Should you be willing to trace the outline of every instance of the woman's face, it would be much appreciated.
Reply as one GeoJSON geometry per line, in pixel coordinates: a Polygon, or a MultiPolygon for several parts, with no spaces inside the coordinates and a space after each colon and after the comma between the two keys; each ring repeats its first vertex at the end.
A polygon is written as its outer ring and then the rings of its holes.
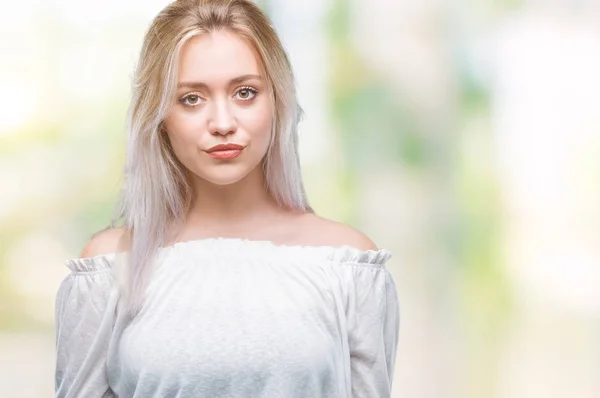
{"type": "Polygon", "coordinates": [[[236,34],[225,30],[194,36],[183,46],[180,58],[178,86],[174,106],[164,121],[164,126],[176,156],[189,171],[198,177],[218,185],[232,184],[242,179],[258,166],[265,155],[270,141],[272,122],[272,105],[265,76],[255,49],[247,42],[236,34]],[[241,150],[214,150],[218,144],[237,144],[241,150]]]}

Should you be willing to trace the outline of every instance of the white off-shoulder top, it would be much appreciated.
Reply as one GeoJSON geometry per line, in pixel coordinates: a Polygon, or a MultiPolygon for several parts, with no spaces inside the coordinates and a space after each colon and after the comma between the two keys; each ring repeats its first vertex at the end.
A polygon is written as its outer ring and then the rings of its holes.
{"type": "Polygon", "coordinates": [[[99,398],[103,397],[168,398],[383,398],[390,397],[399,330],[399,308],[395,283],[385,265],[391,254],[385,249],[364,251],[348,246],[282,246],[271,242],[231,238],[209,238],[182,242],[159,249],[148,297],[139,315],[132,319],[119,310],[119,296],[113,264],[121,252],[65,261],[71,271],[61,283],[56,296],[56,349],[55,398],[99,398]]]}

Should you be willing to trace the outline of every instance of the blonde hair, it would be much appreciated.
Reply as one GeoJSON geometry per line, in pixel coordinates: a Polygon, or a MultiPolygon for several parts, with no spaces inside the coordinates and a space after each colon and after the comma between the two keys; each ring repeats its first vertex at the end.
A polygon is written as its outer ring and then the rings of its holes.
{"type": "Polygon", "coordinates": [[[194,193],[186,175],[186,169],[177,159],[163,130],[163,121],[172,107],[176,93],[178,64],[182,47],[191,37],[222,29],[227,29],[238,34],[257,49],[268,82],[270,95],[274,105],[271,141],[265,157],[261,163],[265,178],[266,189],[282,207],[311,212],[302,182],[298,151],[298,138],[297,127],[303,112],[297,101],[293,72],[287,55],[273,27],[258,6],[247,0],[177,0],[164,8],[155,18],[146,33],[132,84],[132,98],[127,117],[128,140],[123,186],[109,228],[114,228],[121,219],[130,243],[124,279],[121,283],[122,295],[127,311],[133,316],[140,310],[151,275],[150,265],[160,249],[169,239],[169,224],[182,224],[194,198],[194,193]]]}

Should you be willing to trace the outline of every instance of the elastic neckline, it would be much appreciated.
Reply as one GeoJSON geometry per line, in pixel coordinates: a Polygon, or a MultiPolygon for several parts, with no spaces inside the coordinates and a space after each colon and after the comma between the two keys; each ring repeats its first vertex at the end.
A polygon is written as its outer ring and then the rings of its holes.
{"type": "MultiPolygon", "coordinates": [[[[326,245],[293,245],[277,244],[268,240],[255,240],[244,238],[210,237],[176,242],[168,246],[160,247],[156,255],[163,255],[182,250],[193,250],[197,248],[205,249],[206,254],[213,254],[226,253],[230,255],[248,255],[270,251],[279,256],[301,256],[306,254],[336,262],[365,264],[377,266],[383,266],[392,255],[388,249],[366,250],[347,245],[334,246],[326,245]]],[[[73,258],[66,261],[67,266],[73,270],[81,271],[98,269],[94,265],[101,264],[105,266],[111,262],[117,254],[121,255],[129,252],[111,252],[90,257],[78,258],[73,258]]]]}
{"type": "Polygon", "coordinates": [[[268,240],[254,240],[246,238],[209,237],[211,238],[202,238],[176,242],[170,245],[159,248],[161,251],[173,249],[179,247],[200,244],[221,244],[226,245],[240,243],[246,245],[256,245],[275,249],[288,250],[327,250],[331,251],[340,250],[347,250],[358,253],[373,253],[390,252],[386,249],[380,249],[374,250],[370,249],[366,250],[347,245],[334,246],[326,245],[295,245],[277,244],[268,240]]]}

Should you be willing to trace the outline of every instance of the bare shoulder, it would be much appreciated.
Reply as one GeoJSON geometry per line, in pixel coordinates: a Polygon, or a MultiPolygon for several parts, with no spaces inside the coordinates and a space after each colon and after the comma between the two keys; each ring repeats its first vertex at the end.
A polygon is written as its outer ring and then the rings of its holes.
{"type": "Polygon", "coordinates": [[[376,244],[366,235],[360,231],[345,224],[331,220],[313,214],[307,215],[303,223],[305,227],[303,229],[310,237],[309,239],[313,245],[332,246],[350,246],[362,250],[378,250],[376,244]]]}
{"type": "Polygon", "coordinates": [[[81,256],[82,258],[95,256],[122,251],[126,251],[128,249],[130,240],[125,228],[110,228],[101,231],[93,235],[90,241],[85,246],[82,251],[81,256]]]}

